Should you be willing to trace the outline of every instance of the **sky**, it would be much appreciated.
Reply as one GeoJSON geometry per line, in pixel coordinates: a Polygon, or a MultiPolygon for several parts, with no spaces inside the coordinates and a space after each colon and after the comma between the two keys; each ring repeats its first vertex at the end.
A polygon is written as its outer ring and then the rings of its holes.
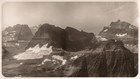
{"type": "Polygon", "coordinates": [[[64,28],[68,26],[73,27],[77,29],[86,31],[87,32],[91,32],[97,34],[101,31],[103,27],[107,26],[112,22],[114,22],[118,20],[119,18],[121,21],[125,21],[137,26],[137,21],[138,15],[137,8],[137,4],[133,2],[8,2],[4,4],[3,3],[2,11],[2,20],[3,30],[5,27],[12,26],[18,24],[26,24],[31,27],[33,26],[37,26],[41,24],[47,23],[51,24],[64,28]]]}

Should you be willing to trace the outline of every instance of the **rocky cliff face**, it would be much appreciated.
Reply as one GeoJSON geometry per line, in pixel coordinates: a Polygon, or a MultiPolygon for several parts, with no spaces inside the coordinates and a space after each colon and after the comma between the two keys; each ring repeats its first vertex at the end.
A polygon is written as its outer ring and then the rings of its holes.
{"type": "Polygon", "coordinates": [[[65,45],[65,39],[64,41],[65,37],[65,31],[62,29],[58,27],[56,27],[53,25],[47,24],[43,24],[38,30],[35,34],[34,36],[28,45],[27,48],[32,47],[33,47],[38,44],[41,46],[47,43],[48,43],[50,47],[50,45],[53,46],[54,46],[58,48],[65,48],[64,43],[65,45]]]}
{"type": "Polygon", "coordinates": [[[119,21],[113,22],[112,21],[110,25],[103,28],[103,29],[99,34],[102,38],[111,39],[118,39],[123,41],[125,45],[126,44],[130,44],[137,45],[138,43],[138,28],[135,26],[130,24],[130,23],[123,21],[117,20],[119,21]]]}
{"type": "Polygon", "coordinates": [[[103,50],[103,56],[104,54],[106,59],[107,73],[108,73],[107,76],[134,76],[134,71],[135,73],[134,66],[134,54],[132,53],[127,49],[126,49],[121,41],[111,40],[109,40],[109,41],[105,46],[103,50]]]}
{"type": "Polygon", "coordinates": [[[33,35],[29,27],[27,26],[29,25],[23,25],[22,24],[21,29],[18,36],[18,40],[29,40],[30,41],[32,39],[33,35]]]}
{"type": "Polygon", "coordinates": [[[22,40],[27,41],[32,40],[30,39],[34,36],[33,35],[29,27],[27,26],[29,25],[22,25],[18,24],[12,27],[7,27],[2,33],[3,37],[3,41],[7,42],[8,41],[15,41],[22,40]]]}
{"type": "Polygon", "coordinates": [[[66,34],[66,50],[74,50],[74,51],[86,49],[90,49],[95,48],[97,41],[94,34],[92,33],[88,33],[83,31],[79,31],[76,29],[69,27],[68,26],[65,30],[66,34]]]}
{"type": "MultiPolygon", "coordinates": [[[[83,64],[85,68],[86,67],[87,67],[88,75],[88,76],[93,77],[131,77],[136,75],[137,74],[135,70],[134,61],[134,54],[129,51],[129,50],[125,48],[122,42],[117,40],[111,40],[113,39],[109,40],[108,40],[104,46],[103,44],[103,47],[102,52],[93,51],[92,53],[85,55],[84,54],[85,59],[82,58],[84,57],[80,57],[73,62],[71,66],[76,68],[78,68],[74,70],[76,71],[73,71],[72,75],[76,77],[77,76],[81,74],[77,72],[80,72],[82,70],[81,67],[83,64]],[[78,63],[81,62],[84,60],[88,62],[86,64],[86,62],[82,64],[78,63]]],[[[87,74],[86,71],[85,74],[87,74]]],[[[82,74],[84,74],[83,72],[82,74]]]]}
{"type": "Polygon", "coordinates": [[[50,45],[57,48],[61,48],[65,50],[71,51],[75,51],[82,50],[88,48],[93,48],[95,47],[96,39],[94,35],[95,34],[90,33],[82,32],[84,31],[79,31],[73,28],[69,27],[65,28],[67,29],[62,29],[58,27],[56,27],[53,25],[47,24],[43,24],[38,30],[35,34],[35,35],[31,41],[28,45],[27,48],[35,46],[37,44],[39,44],[41,46],[44,44],[48,43],[50,45]]]}
{"type": "Polygon", "coordinates": [[[75,71],[69,76],[72,77],[88,77],[89,73],[88,75],[87,62],[87,61],[85,57],[80,57],[80,58],[76,60],[73,62],[75,65],[75,66],[80,67],[74,70],[71,71],[75,71]],[[77,63],[78,61],[78,65],[77,63]],[[82,59],[82,60],[81,61],[81,59],[82,59]]]}

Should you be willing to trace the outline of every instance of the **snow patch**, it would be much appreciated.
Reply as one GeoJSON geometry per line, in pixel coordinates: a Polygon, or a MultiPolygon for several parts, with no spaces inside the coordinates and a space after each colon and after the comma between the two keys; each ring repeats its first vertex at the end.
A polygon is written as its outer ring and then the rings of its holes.
{"type": "Polygon", "coordinates": [[[43,62],[50,61],[52,61],[50,59],[47,59],[43,60],[43,62]]]}
{"type": "Polygon", "coordinates": [[[101,40],[102,41],[107,41],[107,39],[102,37],[101,40]]]}
{"type": "Polygon", "coordinates": [[[103,41],[107,41],[107,39],[102,37],[103,36],[96,36],[99,40],[103,41]]]}
{"type": "Polygon", "coordinates": [[[20,65],[24,64],[22,63],[21,61],[20,65]]]}
{"type": "Polygon", "coordinates": [[[78,56],[75,56],[70,58],[73,59],[71,60],[76,59],[78,58],[78,56]]]}
{"type": "Polygon", "coordinates": [[[49,59],[45,59],[41,62],[42,63],[38,65],[40,66],[45,64],[45,62],[49,61],[53,61],[49,59]]]}
{"type": "Polygon", "coordinates": [[[17,46],[21,45],[19,43],[15,43],[16,47],[17,46]]]}
{"type": "Polygon", "coordinates": [[[53,64],[59,63],[59,62],[53,59],[52,62],[53,60],[53,64]]]}
{"type": "Polygon", "coordinates": [[[53,63],[54,64],[59,63],[59,62],[53,59],[52,60],[50,59],[45,59],[41,62],[42,63],[37,65],[40,66],[41,66],[45,64],[45,62],[49,61],[53,63]]]}
{"type": "Polygon", "coordinates": [[[122,34],[116,34],[116,36],[121,37],[126,36],[128,34],[126,33],[122,34]]]}
{"type": "Polygon", "coordinates": [[[65,65],[67,60],[63,59],[61,56],[57,55],[53,55],[52,58],[62,61],[61,65],[65,65]]]}
{"type": "Polygon", "coordinates": [[[18,60],[22,60],[35,59],[39,59],[43,57],[45,55],[50,55],[52,52],[52,47],[51,45],[48,49],[47,46],[49,44],[46,44],[41,47],[40,48],[38,43],[37,45],[32,48],[27,49],[25,52],[19,54],[14,56],[13,58],[17,59],[18,60]]]}
{"type": "MultiPolygon", "coordinates": [[[[27,52],[31,52],[38,53],[43,51],[47,51],[52,52],[52,46],[48,47],[50,48],[45,48],[49,45],[47,44],[43,45],[40,49],[39,44],[36,45],[36,46],[32,48],[31,47],[25,51],[27,52]]],[[[48,52],[48,54],[49,54],[49,53],[48,52]]]]}
{"type": "Polygon", "coordinates": [[[52,61],[50,59],[46,59],[42,61],[44,62],[40,63],[43,64],[48,61],[52,61]]]}
{"type": "Polygon", "coordinates": [[[109,30],[107,29],[106,29],[102,32],[107,32],[109,30]]]}

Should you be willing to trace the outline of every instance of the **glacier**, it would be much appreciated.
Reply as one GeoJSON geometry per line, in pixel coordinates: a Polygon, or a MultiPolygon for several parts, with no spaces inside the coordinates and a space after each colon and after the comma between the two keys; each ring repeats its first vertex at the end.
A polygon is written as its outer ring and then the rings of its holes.
{"type": "Polygon", "coordinates": [[[14,59],[21,60],[35,59],[40,59],[41,58],[45,55],[50,55],[52,52],[52,46],[48,47],[47,48],[48,44],[46,44],[41,47],[40,48],[38,43],[37,45],[31,48],[32,47],[29,48],[24,52],[17,55],[13,56],[14,59]]]}

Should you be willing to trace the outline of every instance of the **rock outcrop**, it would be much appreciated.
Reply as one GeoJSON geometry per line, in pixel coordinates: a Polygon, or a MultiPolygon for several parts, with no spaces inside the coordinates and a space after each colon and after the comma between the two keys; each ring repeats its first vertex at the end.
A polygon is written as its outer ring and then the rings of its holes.
{"type": "Polygon", "coordinates": [[[27,47],[27,48],[32,47],[38,44],[41,46],[44,44],[48,43],[49,45],[54,47],[57,48],[61,48],[68,51],[77,51],[86,49],[95,48],[96,45],[95,45],[97,41],[96,42],[96,38],[93,33],[88,33],[83,31],[79,31],[73,28],[69,27],[68,27],[64,29],[63,29],[59,27],[57,27],[53,25],[47,24],[43,24],[38,30],[35,34],[35,35],[30,42],[27,47]]]}
{"type": "MultiPolygon", "coordinates": [[[[71,66],[77,68],[76,70],[75,68],[76,72],[74,70],[72,74],[72,75],[76,77],[82,73],[77,73],[79,72],[83,69],[79,68],[82,66],[80,65],[84,65],[84,67],[87,67],[88,75],[88,76],[93,77],[131,77],[136,76],[137,72],[135,70],[134,58],[134,54],[132,53],[127,49],[126,49],[121,41],[111,39],[107,41],[105,45],[103,45],[103,47],[102,52],[97,52],[93,51],[92,53],[84,55],[84,57],[80,57],[73,62],[71,66]],[[87,61],[87,65],[86,62],[84,63],[86,64],[81,64],[78,62],[83,62],[81,61],[87,61]],[[86,57],[85,58],[85,59],[82,58],[86,57]],[[85,66],[86,65],[88,66],[85,66]]],[[[86,71],[85,74],[87,74],[86,71]]],[[[82,74],[84,74],[83,72],[82,74]]]]}
{"type": "Polygon", "coordinates": [[[29,25],[24,25],[18,24],[12,27],[8,27],[4,30],[2,34],[3,36],[3,40],[4,42],[11,41],[17,41],[21,40],[26,41],[30,41],[32,39],[33,35],[29,27],[27,26],[29,25]]]}
{"type": "Polygon", "coordinates": [[[100,35],[102,38],[111,39],[118,39],[122,41],[123,41],[124,44],[128,44],[137,45],[138,43],[138,27],[135,26],[130,24],[130,23],[123,21],[117,20],[119,21],[113,22],[112,21],[110,25],[103,28],[103,30],[99,33],[99,37],[100,35]]]}
{"type": "Polygon", "coordinates": [[[38,30],[35,34],[34,36],[26,48],[33,47],[38,44],[41,46],[42,46],[47,43],[48,43],[49,46],[53,46],[57,48],[65,48],[65,44],[64,46],[65,42],[65,31],[62,29],[58,27],[56,27],[53,25],[47,24],[43,24],[38,30]]]}
{"type": "Polygon", "coordinates": [[[91,49],[96,47],[97,40],[96,39],[94,34],[92,33],[88,33],[83,31],[79,31],[76,29],[69,27],[68,26],[65,30],[66,34],[66,50],[74,50],[74,51],[86,49],[91,49]]]}

